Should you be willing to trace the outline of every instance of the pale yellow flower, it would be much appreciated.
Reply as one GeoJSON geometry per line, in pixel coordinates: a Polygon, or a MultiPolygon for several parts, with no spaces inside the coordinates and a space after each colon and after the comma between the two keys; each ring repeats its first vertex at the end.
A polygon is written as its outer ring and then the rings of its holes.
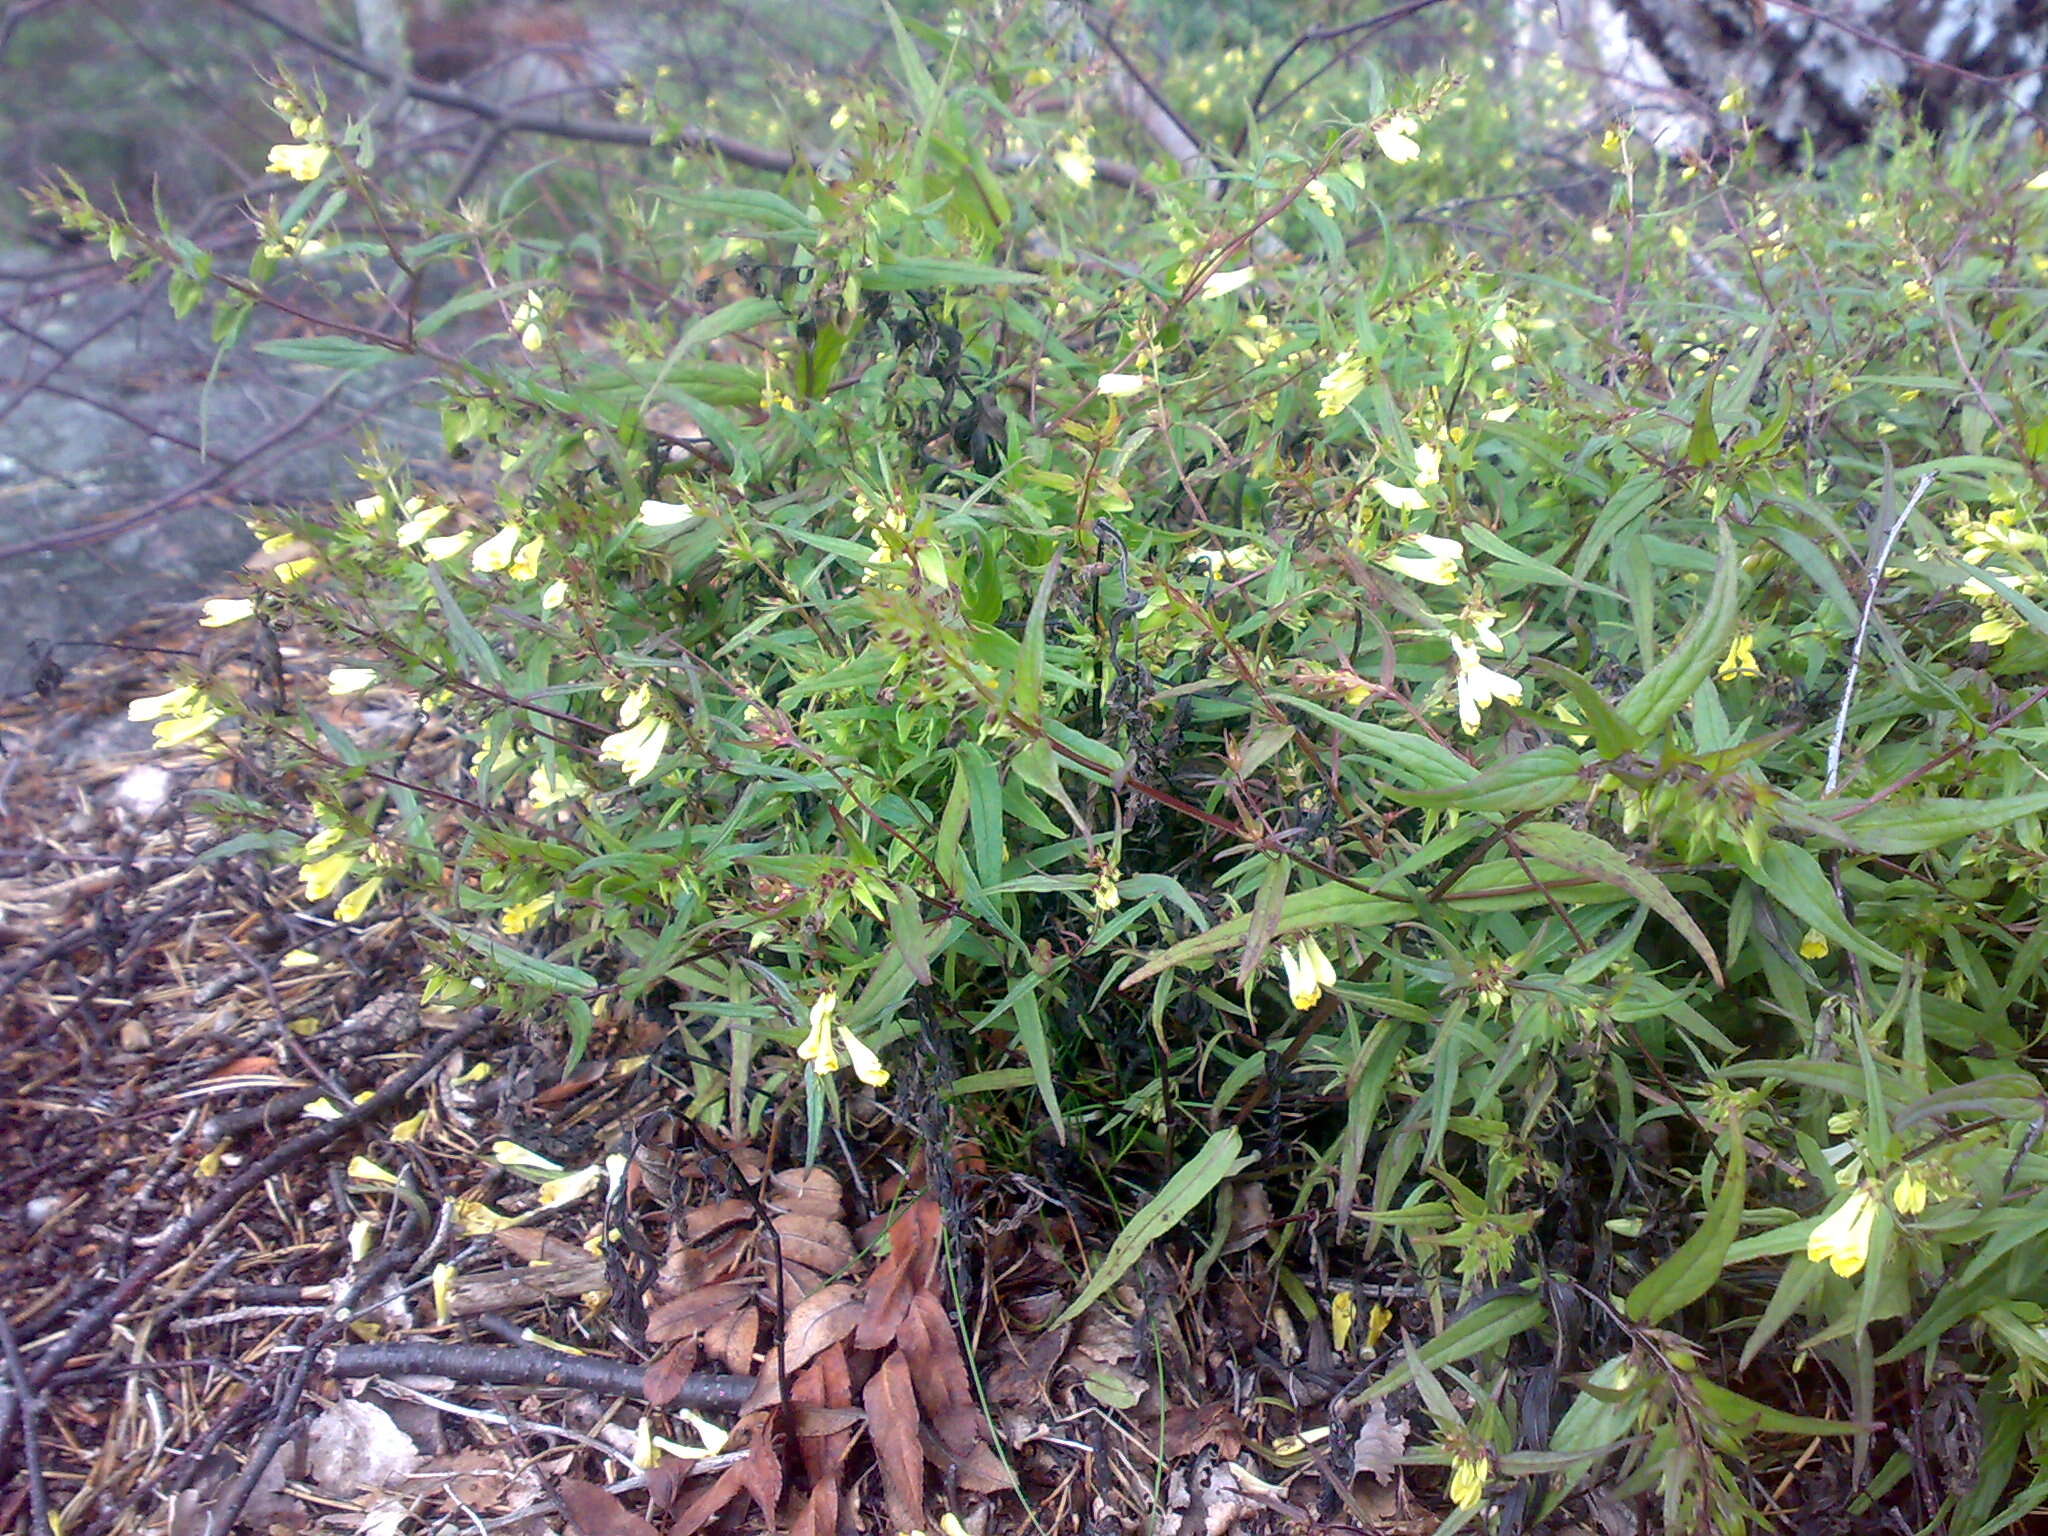
{"type": "Polygon", "coordinates": [[[1829,1263],[1836,1275],[1846,1278],[1854,1276],[1866,1263],[1875,1222],[1880,1208],[1878,1201],[1867,1186],[1859,1184],[1842,1204],[1815,1227],[1809,1236],[1806,1253],[1812,1263],[1829,1263]]]}
{"type": "Polygon", "coordinates": [[[1222,297],[1241,289],[1256,279],[1256,268],[1247,266],[1233,270],[1214,272],[1205,279],[1199,295],[1205,298],[1222,297]]]}
{"type": "Polygon", "coordinates": [[[1524,695],[1523,685],[1516,679],[1484,665],[1477,648],[1472,642],[1453,636],[1450,641],[1457,667],[1455,685],[1461,726],[1467,734],[1477,733],[1481,720],[1481,712],[1492,703],[1499,702],[1521,705],[1524,695]]]}
{"type": "Polygon", "coordinates": [[[679,526],[695,521],[700,515],[696,509],[686,504],[646,499],[640,503],[638,519],[645,527],[658,528],[679,526]]]}
{"type": "Polygon", "coordinates": [[[1112,872],[1105,868],[1097,871],[1092,893],[1093,902],[1096,909],[1105,913],[1116,909],[1121,904],[1121,896],[1116,878],[1112,872]]]}
{"type": "Polygon", "coordinates": [[[538,574],[540,557],[545,547],[545,539],[536,535],[518,550],[507,567],[506,574],[513,580],[523,582],[533,580],[538,574]]]}
{"type": "Polygon", "coordinates": [[[280,144],[271,146],[264,169],[266,174],[284,175],[301,182],[312,182],[321,175],[333,153],[327,146],[319,144],[280,144]]]}
{"type": "Polygon", "coordinates": [[[381,890],[383,877],[377,876],[353,886],[337,903],[332,914],[337,922],[353,923],[362,917],[381,890]]]}
{"type": "Polygon", "coordinates": [[[534,769],[530,775],[527,798],[534,809],[545,809],[561,802],[583,796],[588,792],[588,786],[581,778],[569,771],[543,765],[534,769]]]}
{"type": "Polygon", "coordinates": [[[1347,409],[1362,391],[1367,380],[1368,364],[1347,350],[1335,359],[1332,369],[1321,378],[1317,392],[1319,416],[1325,418],[1335,417],[1347,409]]]}
{"type": "Polygon", "coordinates": [[[1281,956],[1290,999],[1297,1010],[1306,1011],[1316,1006],[1321,1000],[1325,988],[1335,986],[1336,978],[1332,964],[1316,939],[1312,935],[1296,945],[1283,948],[1281,956]]]}
{"type": "Polygon", "coordinates": [[[331,854],[302,866],[300,876],[307,898],[316,902],[326,899],[356,867],[357,857],[348,851],[331,854]]]}
{"type": "Polygon", "coordinates": [[[874,1088],[887,1087],[891,1073],[882,1065],[876,1053],[843,1026],[838,1031],[839,1041],[846,1051],[847,1061],[860,1081],[874,1088]]]}
{"type": "Polygon", "coordinates": [[[1477,1456],[1460,1454],[1453,1458],[1451,1479],[1448,1492],[1453,1505],[1461,1509],[1474,1509],[1481,1503],[1490,1470],[1489,1458],[1482,1454],[1477,1456]]]}
{"type": "Polygon", "coordinates": [[[541,599],[541,606],[544,611],[552,611],[560,607],[566,600],[568,593],[568,586],[565,580],[555,579],[544,589],[541,599]]]}
{"type": "Polygon", "coordinates": [[[650,715],[607,737],[600,744],[598,752],[600,759],[616,762],[626,773],[629,783],[639,783],[651,774],[662,756],[670,731],[670,723],[656,715],[650,715]]]}
{"type": "Polygon", "coordinates": [[[520,542],[522,531],[515,523],[509,523],[475,547],[470,554],[471,567],[479,572],[488,573],[501,571],[510,565],[520,542]]]}
{"type": "Polygon", "coordinates": [[[337,667],[330,670],[327,677],[329,695],[342,696],[363,692],[377,683],[378,675],[373,669],[358,667],[337,667]]]}
{"type": "Polygon", "coordinates": [[[1053,154],[1054,163],[1061,173],[1078,186],[1085,187],[1091,185],[1096,175],[1096,162],[1084,138],[1076,136],[1068,139],[1065,146],[1053,154]]]}
{"type": "Polygon", "coordinates": [[[162,694],[135,699],[128,706],[127,716],[132,722],[152,721],[155,746],[166,749],[184,744],[207,734],[223,717],[196,686],[187,685],[172,689],[162,694]]]}
{"type": "Polygon", "coordinates": [[[811,1006],[809,1017],[809,1032],[797,1051],[799,1059],[808,1062],[817,1074],[826,1075],[836,1072],[840,1065],[833,1038],[833,1022],[838,1002],[836,988],[827,987],[811,1006]]]}
{"type": "Polygon", "coordinates": [[[1718,680],[1730,681],[1742,678],[1760,678],[1764,675],[1755,655],[1754,637],[1743,632],[1734,637],[1725,656],[1718,666],[1715,675],[1718,680]]]}
{"type": "Polygon", "coordinates": [[[432,561],[439,562],[451,559],[462,553],[475,536],[474,530],[464,529],[448,535],[430,537],[421,541],[420,547],[423,554],[432,561]]]}
{"type": "Polygon", "coordinates": [[[1924,1211],[1932,1195],[1929,1183],[1916,1165],[1909,1164],[1900,1170],[1891,1193],[1891,1201],[1895,1210],[1904,1215],[1918,1215],[1924,1211]]]}
{"type": "Polygon", "coordinates": [[[1146,379],[1140,375],[1120,373],[1103,373],[1096,382],[1096,392],[1101,395],[1116,398],[1130,397],[1140,393],[1146,386],[1146,379]]]}
{"type": "Polygon", "coordinates": [[[1452,585],[1458,580],[1458,570],[1463,554],[1463,546],[1459,541],[1427,534],[1414,534],[1405,545],[1381,555],[1379,563],[1412,580],[1430,585],[1452,585]]]}
{"type": "Polygon", "coordinates": [[[1798,947],[1798,952],[1802,958],[1813,960],[1825,958],[1830,951],[1830,944],[1827,938],[1814,929],[1809,928],[1805,932],[1798,947]]]}
{"type": "Polygon", "coordinates": [[[1415,447],[1414,458],[1416,467],[1415,484],[1422,489],[1436,485],[1440,480],[1442,456],[1441,450],[1435,445],[1430,443],[1420,443],[1415,447]]]}
{"type": "Polygon", "coordinates": [[[506,909],[497,916],[498,927],[508,935],[519,935],[535,927],[543,916],[553,908],[556,898],[552,891],[506,909]]]}
{"type": "Polygon", "coordinates": [[[1427,508],[1427,499],[1421,490],[1411,487],[1399,485],[1383,477],[1373,479],[1369,486],[1377,496],[1392,509],[1403,511],[1421,511],[1427,508]]]}
{"type": "Polygon", "coordinates": [[[452,509],[444,504],[414,506],[409,503],[407,509],[408,515],[405,521],[399,525],[395,535],[397,542],[402,546],[414,544],[422,540],[442,521],[449,515],[452,509]]]}
{"type": "Polygon", "coordinates": [[[199,621],[202,627],[217,628],[226,627],[245,621],[253,616],[256,608],[252,600],[240,598],[218,598],[207,600],[202,606],[202,616],[199,621]]]}
{"type": "Polygon", "coordinates": [[[1982,644],[1995,648],[2003,646],[2018,634],[2023,626],[2015,613],[2011,609],[2002,607],[1986,608],[1984,617],[1968,632],[1967,640],[1974,644],[1982,644]]]}
{"type": "Polygon", "coordinates": [[[1409,114],[1395,113],[1375,124],[1372,131],[1381,153],[1391,162],[1397,164],[1411,163],[1420,157],[1421,149],[1413,135],[1419,131],[1419,122],[1409,114]]]}
{"type": "Polygon", "coordinates": [[[2039,191],[2048,190],[2048,170],[2042,170],[2027,180],[2024,184],[2025,190],[2039,191]]]}
{"type": "Polygon", "coordinates": [[[1322,212],[1326,217],[1335,218],[1337,211],[1334,199],[1325,182],[1319,176],[1311,179],[1304,186],[1304,193],[1322,212]]]}

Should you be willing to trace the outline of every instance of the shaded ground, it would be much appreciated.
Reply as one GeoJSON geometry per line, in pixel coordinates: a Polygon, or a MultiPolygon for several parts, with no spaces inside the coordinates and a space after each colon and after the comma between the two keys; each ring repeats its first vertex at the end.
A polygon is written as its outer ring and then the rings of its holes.
{"type": "Polygon", "coordinates": [[[438,449],[438,425],[400,386],[334,389],[333,375],[283,368],[244,348],[217,358],[201,316],[178,322],[157,283],[128,288],[87,255],[68,265],[42,251],[0,253],[0,432],[0,610],[10,622],[0,649],[0,694],[24,691],[47,655],[69,665],[85,644],[124,628],[139,614],[218,589],[254,548],[239,513],[250,504],[318,505],[355,493],[350,463],[360,429],[371,424],[403,453],[438,449]]]}
{"type": "MultiPolygon", "coordinates": [[[[0,1528],[196,1535],[230,1519],[251,1530],[577,1530],[591,1536],[705,1530],[900,1531],[955,1513],[970,1531],[1110,1530],[1432,1529],[1442,1502],[1410,1495],[1392,1463],[1407,1435],[1399,1401],[1370,1411],[1348,1398],[1373,1378],[1364,1329],[1334,1341],[1317,1305],[1295,1311],[1267,1261],[1263,1200],[1245,1202],[1217,1252],[1205,1232],[1157,1244],[1100,1303],[1058,1319],[1120,1218],[1060,1180],[990,1170],[933,1071],[861,1101],[811,1166],[788,1106],[736,1141],[691,1118],[690,1107],[731,1091],[683,997],[674,1017],[613,1020],[566,1076],[562,1042],[483,1009],[423,1012],[408,915],[375,910],[344,924],[256,854],[219,849],[195,803],[236,771],[194,752],[158,755],[124,705],[164,687],[176,657],[254,684],[249,630],[204,631],[189,608],[138,628],[38,698],[0,705],[0,1057],[8,1066],[0,1142],[0,1528]]],[[[373,691],[335,719],[353,734],[409,728],[373,691]]],[[[458,745],[426,722],[410,756],[416,769],[454,771],[458,745]]],[[[317,693],[326,663],[285,643],[287,686],[317,693]]],[[[1374,1295],[1426,1330],[1418,1292],[1397,1285],[1374,1295]]]]}

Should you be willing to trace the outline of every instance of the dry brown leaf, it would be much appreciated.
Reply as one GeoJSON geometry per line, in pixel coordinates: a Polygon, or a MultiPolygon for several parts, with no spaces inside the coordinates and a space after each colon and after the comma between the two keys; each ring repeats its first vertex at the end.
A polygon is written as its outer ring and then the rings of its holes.
{"type": "Polygon", "coordinates": [[[868,1415],[868,1431],[882,1476],[893,1528],[900,1531],[923,1529],[923,1453],[919,1436],[919,1418],[910,1368],[901,1353],[892,1353],[885,1359],[864,1390],[863,1403],[868,1415]]]}
{"type": "Polygon", "coordinates": [[[854,1240],[848,1228],[838,1220],[827,1217],[793,1214],[776,1217],[773,1224],[780,1247],[782,1261],[787,1265],[800,1265],[823,1274],[831,1274],[852,1267],[856,1253],[854,1240]]]}
{"type": "Polygon", "coordinates": [[[836,1343],[820,1353],[819,1357],[793,1380],[789,1396],[796,1412],[791,1431],[796,1435],[806,1474],[813,1485],[836,1480],[837,1470],[852,1443],[851,1431],[865,1416],[853,1407],[850,1373],[844,1349],[836,1343]]]}
{"type": "Polygon", "coordinates": [[[656,1536],[655,1528],[644,1518],[629,1511],[618,1498],[600,1485],[572,1478],[564,1478],[557,1483],[555,1491],[570,1525],[582,1536],[656,1536]]]}
{"type": "Polygon", "coordinates": [[[838,1220],[843,1216],[844,1198],[840,1180],[827,1169],[812,1167],[780,1171],[772,1177],[768,1204],[776,1213],[838,1220]]]}
{"type": "Polygon", "coordinates": [[[1382,1485],[1393,1482],[1409,1433],[1407,1420],[1390,1421],[1385,1402],[1375,1401],[1358,1431],[1353,1450],[1353,1476],[1371,1473],[1382,1485]]]}
{"type": "Polygon", "coordinates": [[[810,1362],[825,1350],[845,1339],[854,1331],[863,1309],[856,1288],[852,1283],[843,1282],[822,1287],[807,1296],[792,1309],[785,1325],[781,1359],[782,1367],[793,1373],[810,1362]]]}
{"type": "Polygon", "coordinates": [[[897,1347],[907,1362],[925,1418],[948,1449],[957,1456],[966,1456],[981,1439],[982,1420],[965,1364],[949,1320],[934,1291],[918,1291],[897,1340],[897,1347]]]}
{"type": "Polygon", "coordinates": [[[730,1317],[706,1330],[700,1342],[704,1352],[734,1375],[752,1374],[761,1318],[757,1307],[747,1306],[733,1313],[730,1317]]]}
{"type": "Polygon", "coordinates": [[[647,1366],[643,1376],[643,1391],[650,1405],[661,1407],[671,1402],[694,1369],[698,1354],[697,1348],[689,1344],[679,1344],[666,1350],[647,1366]]]}
{"type": "Polygon", "coordinates": [[[1002,1461],[988,1445],[977,1442],[966,1455],[954,1455],[928,1428],[920,1440],[927,1459],[944,1472],[949,1485],[973,1493],[988,1494],[1013,1488],[1016,1482],[1002,1461]]]}
{"type": "Polygon", "coordinates": [[[829,1479],[816,1484],[810,1489],[791,1526],[790,1536],[839,1536],[840,1487],[836,1480],[829,1479]]]}
{"type": "Polygon", "coordinates": [[[775,1531],[784,1474],[771,1442],[767,1414],[745,1416],[734,1431],[735,1440],[743,1430],[750,1430],[753,1437],[740,1459],[724,1469],[715,1481],[676,1513],[668,1536],[690,1536],[719,1516],[742,1492],[750,1496],[762,1515],[762,1530],[775,1531]]]}
{"type": "Polygon", "coordinates": [[[867,1285],[865,1311],[855,1334],[856,1345],[862,1349],[879,1350],[895,1340],[917,1292],[931,1289],[939,1254],[938,1243],[942,1214],[937,1200],[927,1195],[912,1205],[889,1229],[890,1251],[877,1266],[867,1285]]]}
{"type": "Polygon", "coordinates": [[[1020,1345],[1014,1336],[1006,1336],[1003,1342],[1004,1356],[989,1376],[988,1389],[992,1401],[1005,1407],[1042,1406],[1048,1401],[1048,1386],[1053,1372],[1066,1352],[1072,1329],[1070,1323],[1032,1337],[1027,1345],[1020,1345]]]}
{"type": "Polygon", "coordinates": [[[753,1207],[745,1201],[734,1198],[719,1201],[709,1205],[692,1209],[684,1215],[683,1235],[691,1244],[700,1243],[713,1234],[738,1224],[750,1223],[754,1214],[753,1207]]]}
{"type": "Polygon", "coordinates": [[[1176,1461],[1213,1447],[1227,1460],[1234,1460],[1241,1453],[1246,1437],[1246,1426],[1226,1402],[1214,1402],[1202,1408],[1176,1406],[1168,1409],[1156,1432],[1156,1442],[1162,1445],[1166,1459],[1176,1461]]]}
{"type": "Polygon", "coordinates": [[[665,1302],[649,1314],[645,1335],[651,1343],[664,1343],[698,1334],[726,1319],[738,1308],[750,1305],[756,1293],[754,1284],[747,1281],[725,1281],[701,1287],[690,1293],[665,1302]]]}

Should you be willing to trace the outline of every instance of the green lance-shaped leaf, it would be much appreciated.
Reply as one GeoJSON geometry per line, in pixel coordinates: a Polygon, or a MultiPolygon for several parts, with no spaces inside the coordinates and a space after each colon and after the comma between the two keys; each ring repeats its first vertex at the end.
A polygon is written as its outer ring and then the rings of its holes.
{"type": "Polygon", "coordinates": [[[1057,1328],[1085,1312],[1136,1264],[1150,1246],[1181,1223],[1219,1184],[1240,1169],[1241,1137],[1233,1127],[1214,1133],[1196,1157],[1179,1169],[1159,1194],[1138,1211],[1113,1242],[1084,1289],[1047,1326],[1057,1328]]]}
{"type": "Polygon", "coordinates": [[[1902,958],[1872,941],[1847,921],[1832,885],[1816,857],[1805,848],[1780,840],[1771,840],[1751,877],[1777,902],[1829,941],[1891,971],[1904,969],[1902,958]]]}
{"type": "Polygon", "coordinates": [[[1595,835],[1557,823],[1534,823],[1514,829],[1511,839],[1528,854],[1627,891],[1665,919],[1701,957],[1717,985],[1724,983],[1718,959],[1708,938],[1672,892],[1653,874],[1595,835]]]}
{"type": "MultiPolygon", "coordinates": [[[[1539,1325],[1549,1312],[1542,1298],[1528,1291],[1496,1297],[1473,1309],[1415,1351],[1421,1364],[1432,1370],[1465,1359],[1506,1342],[1539,1325]]],[[[1415,1371],[1410,1361],[1396,1361],[1355,1400],[1363,1406],[1398,1391],[1414,1379],[1415,1371]]]]}
{"type": "MultiPolygon", "coordinates": [[[[2048,790],[2017,795],[1979,799],[1964,797],[1931,797],[1902,802],[1884,802],[1853,813],[1837,824],[1854,847],[1878,855],[1903,856],[1923,852],[1979,832],[1999,828],[2019,818],[2048,811],[2048,790]]],[[[1823,812],[1839,809],[1839,802],[1821,802],[1808,808],[1823,812]]]]}
{"type": "MultiPolygon", "coordinates": [[[[1416,908],[1410,903],[1367,895],[1338,881],[1288,893],[1270,929],[1269,942],[1278,942],[1299,933],[1345,927],[1361,928],[1380,927],[1416,916],[1416,908]]],[[[1245,913],[1181,942],[1154,957],[1120,985],[1125,990],[1133,987],[1170,968],[1201,961],[1238,948],[1248,941],[1255,913],[1245,913]]]]}
{"type": "Polygon", "coordinates": [[[1453,787],[1386,791],[1387,797],[1399,803],[1424,807],[1507,814],[1546,810],[1569,799],[1583,787],[1580,775],[1587,762],[1582,754],[1561,744],[1534,748],[1490,765],[1463,784],[1453,787]]]}
{"type": "Polygon", "coordinates": [[[1654,665],[1616,707],[1621,720],[1640,740],[1650,737],[1690,702],[1695,692],[1724,655],[1735,630],[1739,606],[1740,564],[1732,534],[1725,523],[1717,525],[1719,548],[1717,569],[1706,602],[1668,653],[1654,665]]]}
{"type": "Polygon", "coordinates": [[[1730,1134],[1726,1150],[1727,1159],[1719,1188],[1700,1227],[1632,1290],[1624,1304],[1631,1319],[1642,1325],[1653,1325],[1706,1294],[1714,1286],[1724,1267],[1730,1246],[1738,1232],[1746,1198],[1746,1168],[1744,1148],[1740,1135],[1730,1134]]]}
{"type": "Polygon", "coordinates": [[[1627,725],[1609,702],[1589,680],[1565,667],[1541,657],[1533,657],[1528,663],[1530,670],[1564,687],[1596,748],[1604,758],[1617,758],[1635,750],[1642,744],[1640,736],[1627,725]]]}

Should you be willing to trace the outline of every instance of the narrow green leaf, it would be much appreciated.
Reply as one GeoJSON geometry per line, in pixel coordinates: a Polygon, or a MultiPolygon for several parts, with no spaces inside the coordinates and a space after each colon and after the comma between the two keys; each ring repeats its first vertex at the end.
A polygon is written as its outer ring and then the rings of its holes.
{"type": "Polygon", "coordinates": [[[1718,372],[1708,374],[1698,405],[1688,440],[1686,456],[1689,463],[1697,467],[1704,467],[1715,463],[1721,456],[1720,440],[1714,417],[1714,399],[1718,372]]]}
{"type": "Polygon", "coordinates": [[[1581,675],[1543,657],[1533,657],[1528,664],[1530,670],[1563,686],[1573,701],[1576,711],[1602,757],[1612,759],[1634,751],[1642,744],[1642,738],[1627,725],[1602,693],[1581,675]]]}
{"type": "MultiPolygon", "coordinates": [[[[1470,1311],[1418,1349],[1417,1355],[1431,1370],[1465,1359],[1508,1341],[1539,1325],[1547,1314],[1547,1307],[1536,1294],[1500,1296],[1470,1311]]],[[[1414,1374],[1406,1360],[1396,1362],[1354,1401],[1362,1405],[1383,1398],[1407,1386],[1414,1374]]]]}
{"type": "Polygon", "coordinates": [[[1708,1293],[1722,1273],[1728,1250],[1738,1232],[1747,1194],[1745,1150],[1740,1135],[1729,1135],[1724,1146],[1726,1161],[1720,1186],[1700,1227],[1631,1291],[1624,1304],[1631,1319],[1642,1325],[1654,1325],[1708,1293]]]}
{"type": "Polygon", "coordinates": [[[1805,848],[1775,838],[1768,845],[1753,877],[1770,896],[1807,925],[1833,943],[1887,969],[1900,970],[1905,965],[1901,958],[1880,946],[1847,921],[1836,894],[1817,858],[1805,848]]]}
{"type": "Polygon", "coordinates": [[[1082,1290],[1047,1326],[1055,1329],[1079,1316],[1104,1295],[1137,1263],[1150,1246],[1180,1224],[1222,1181],[1240,1169],[1241,1137],[1233,1127],[1213,1133],[1201,1151],[1176,1172],[1159,1194],[1138,1211],[1118,1235],[1082,1290]]]}
{"type": "MultiPolygon", "coordinates": [[[[2048,790],[2011,796],[1976,799],[1965,797],[1929,797],[1901,802],[1884,802],[1847,815],[1838,825],[1857,847],[1879,855],[1903,856],[1923,852],[1980,832],[1998,828],[2020,818],[2048,811],[2048,790]]],[[[1824,802],[1809,808],[1820,810],[1829,806],[1824,802]]]]}
{"type": "Polygon", "coordinates": [[[1724,984],[1719,962],[1710,942],[1695,920],[1659,878],[1598,837],[1560,823],[1538,822],[1516,828],[1511,834],[1512,841],[1533,856],[1625,890],[1663,917],[1700,956],[1717,985],[1724,984]]]}
{"type": "Polygon", "coordinates": [[[1043,281],[1037,274],[989,265],[936,258],[885,260],[859,274],[864,290],[882,292],[935,288],[970,288],[1035,285],[1043,281]]]}
{"type": "Polygon", "coordinates": [[[1587,762],[1582,754],[1564,745],[1536,747],[1491,764],[1461,785],[1447,788],[1386,790],[1388,798],[1403,804],[1502,814],[1547,810],[1571,798],[1585,787],[1580,775],[1587,762]]]}
{"type": "Polygon", "coordinates": [[[1725,654],[1737,622],[1740,590],[1740,564],[1733,537],[1726,523],[1717,524],[1719,560],[1707,601],[1669,652],[1656,663],[1617,706],[1617,713],[1639,740],[1649,738],[1690,702],[1694,693],[1725,654]]]}

